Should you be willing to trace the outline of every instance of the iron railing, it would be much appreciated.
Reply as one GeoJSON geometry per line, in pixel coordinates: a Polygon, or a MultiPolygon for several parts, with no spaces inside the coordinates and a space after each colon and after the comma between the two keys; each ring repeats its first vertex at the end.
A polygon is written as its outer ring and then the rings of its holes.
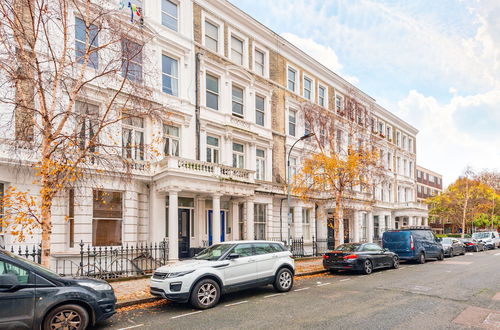
{"type": "Polygon", "coordinates": [[[11,246],[10,252],[30,260],[37,263],[41,263],[41,245],[32,245],[34,246],[30,247],[27,245],[22,245],[24,246],[19,246],[16,248],[13,246],[11,246]]]}
{"type": "Polygon", "coordinates": [[[63,257],[56,258],[55,267],[58,274],[69,276],[84,276],[105,279],[122,278],[139,276],[153,273],[158,268],[164,265],[168,262],[168,241],[164,240],[159,243],[143,243],[136,245],[129,245],[117,247],[92,247],[89,245],[85,246],[83,242],[79,243],[80,249],[79,258],[63,257]]]}

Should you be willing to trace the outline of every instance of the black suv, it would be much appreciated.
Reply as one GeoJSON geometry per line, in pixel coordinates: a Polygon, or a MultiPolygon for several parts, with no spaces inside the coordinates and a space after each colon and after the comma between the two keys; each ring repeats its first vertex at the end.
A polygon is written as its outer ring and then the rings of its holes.
{"type": "Polygon", "coordinates": [[[85,329],[88,325],[92,325],[99,321],[104,320],[115,314],[115,307],[116,299],[112,287],[105,281],[87,278],[68,278],[62,277],[35,263],[4,250],[0,249],[0,329],[85,329]]]}

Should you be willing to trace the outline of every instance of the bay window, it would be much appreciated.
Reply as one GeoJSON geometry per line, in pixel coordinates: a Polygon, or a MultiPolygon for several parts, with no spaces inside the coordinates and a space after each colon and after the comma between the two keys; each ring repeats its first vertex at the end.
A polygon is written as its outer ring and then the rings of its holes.
{"type": "Polygon", "coordinates": [[[219,142],[219,138],[211,136],[207,136],[207,157],[206,161],[212,163],[219,163],[219,157],[220,151],[219,142]]]}
{"type": "Polygon", "coordinates": [[[116,246],[122,244],[122,230],[123,212],[122,193],[114,191],[94,190],[93,193],[93,210],[92,233],[92,242],[93,246],[116,246]]]}
{"type": "Polygon", "coordinates": [[[232,150],[233,148],[233,167],[238,168],[244,168],[245,166],[244,147],[242,144],[237,143],[233,143],[232,150]]]}
{"type": "Polygon", "coordinates": [[[144,119],[137,117],[127,117],[122,120],[122,137],[123,157],[128,159],[139,160],[141,161],[144,160],[144,151],[145,147],[144,138],[145,134],[144,129],[144,119]]]}
{"type": "Polygon", "coordinates": [[[164,156],[174,156],[178,157],[180,153],[180,131],[179,127],[174,126],[165,124],[163,125],[164,143],[164,156]]]}

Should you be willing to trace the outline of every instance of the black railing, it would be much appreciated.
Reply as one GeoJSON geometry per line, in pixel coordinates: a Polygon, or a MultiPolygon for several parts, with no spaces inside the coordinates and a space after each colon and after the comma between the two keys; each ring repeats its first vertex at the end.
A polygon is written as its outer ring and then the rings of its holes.
{"type": "Polygon", "coordinates": [[[15,254],[28,259],[32,260],[32,261],[37,263],[41,263],[41,245],[32,245],[34,246],[30,247],[27,245],[22,245],[24,246],[19,246],[15,249],[12,245],[10,251],[15,254]]]}
{"type": "Polygon", "coordinates": [[[333,238],[316,239],[313,235],[311,240],[305,240],[304,237],[290,239],[290,245],[288,245],[288,242],[277,238],[272,238],[269,240],[273,241],[282,242],[291,252],[293,257],[299,258],[301,257],[320,256],[324,253],[330,250],[334,250],[334,242],[333,238]]]}
{"type": "Polygon", "coordinates": [[[85,246],[83,242],[79,243],[80,249],[79,258],[61,257],[56,257],[56,272],[62,275],[94,277],[103,279],[124,278],[144,275],[153,273],[158,268],[166,264],[168,260],[168,241],[164,240],[159,243],[143,243],[136,245],[129,245],[117,247],[92,247],[89,245],[85,246]]]}

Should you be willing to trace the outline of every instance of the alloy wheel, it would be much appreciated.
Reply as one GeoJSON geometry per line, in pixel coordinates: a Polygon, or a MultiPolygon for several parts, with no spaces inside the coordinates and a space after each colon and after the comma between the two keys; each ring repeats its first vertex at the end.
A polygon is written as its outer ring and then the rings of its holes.
{"type": "Polygon", "coordinates": [[[366,274],[371,274],[373,269],[372,266],[371,262],[368,260],[366,260],[364,266],[364,270],[366,274]]]}
{"type": "Polygon", "coordinates": [[[284,289],[288,289],[290,286],[292,282],[292,278],[290,272],[286,271],[285,271],[280,274],[279,281],[280,286],[284,289]]]}
{"type": "Polygon", "coordinates": [[[207,306],[211,304],[216,300],[217,296],[217,288],[211,283],[205,283],[199,288],[198,293],[198,301],[203,305],[207,306]]]}
{"type": "Polygon", "coordinates": [[[51,329],[72,330],[80,329],[79,328],[82,322],[81,316],[73,310],[63,310],[59,312],[51,319],[50,326],[51,329]]]}
{"type": "Polygon", "coordinates": [[[395,256],[393,259],[393,268],[397,269],[398,267],[399,269],[400,261],[399,263],[399,258],[395,256]]]}

